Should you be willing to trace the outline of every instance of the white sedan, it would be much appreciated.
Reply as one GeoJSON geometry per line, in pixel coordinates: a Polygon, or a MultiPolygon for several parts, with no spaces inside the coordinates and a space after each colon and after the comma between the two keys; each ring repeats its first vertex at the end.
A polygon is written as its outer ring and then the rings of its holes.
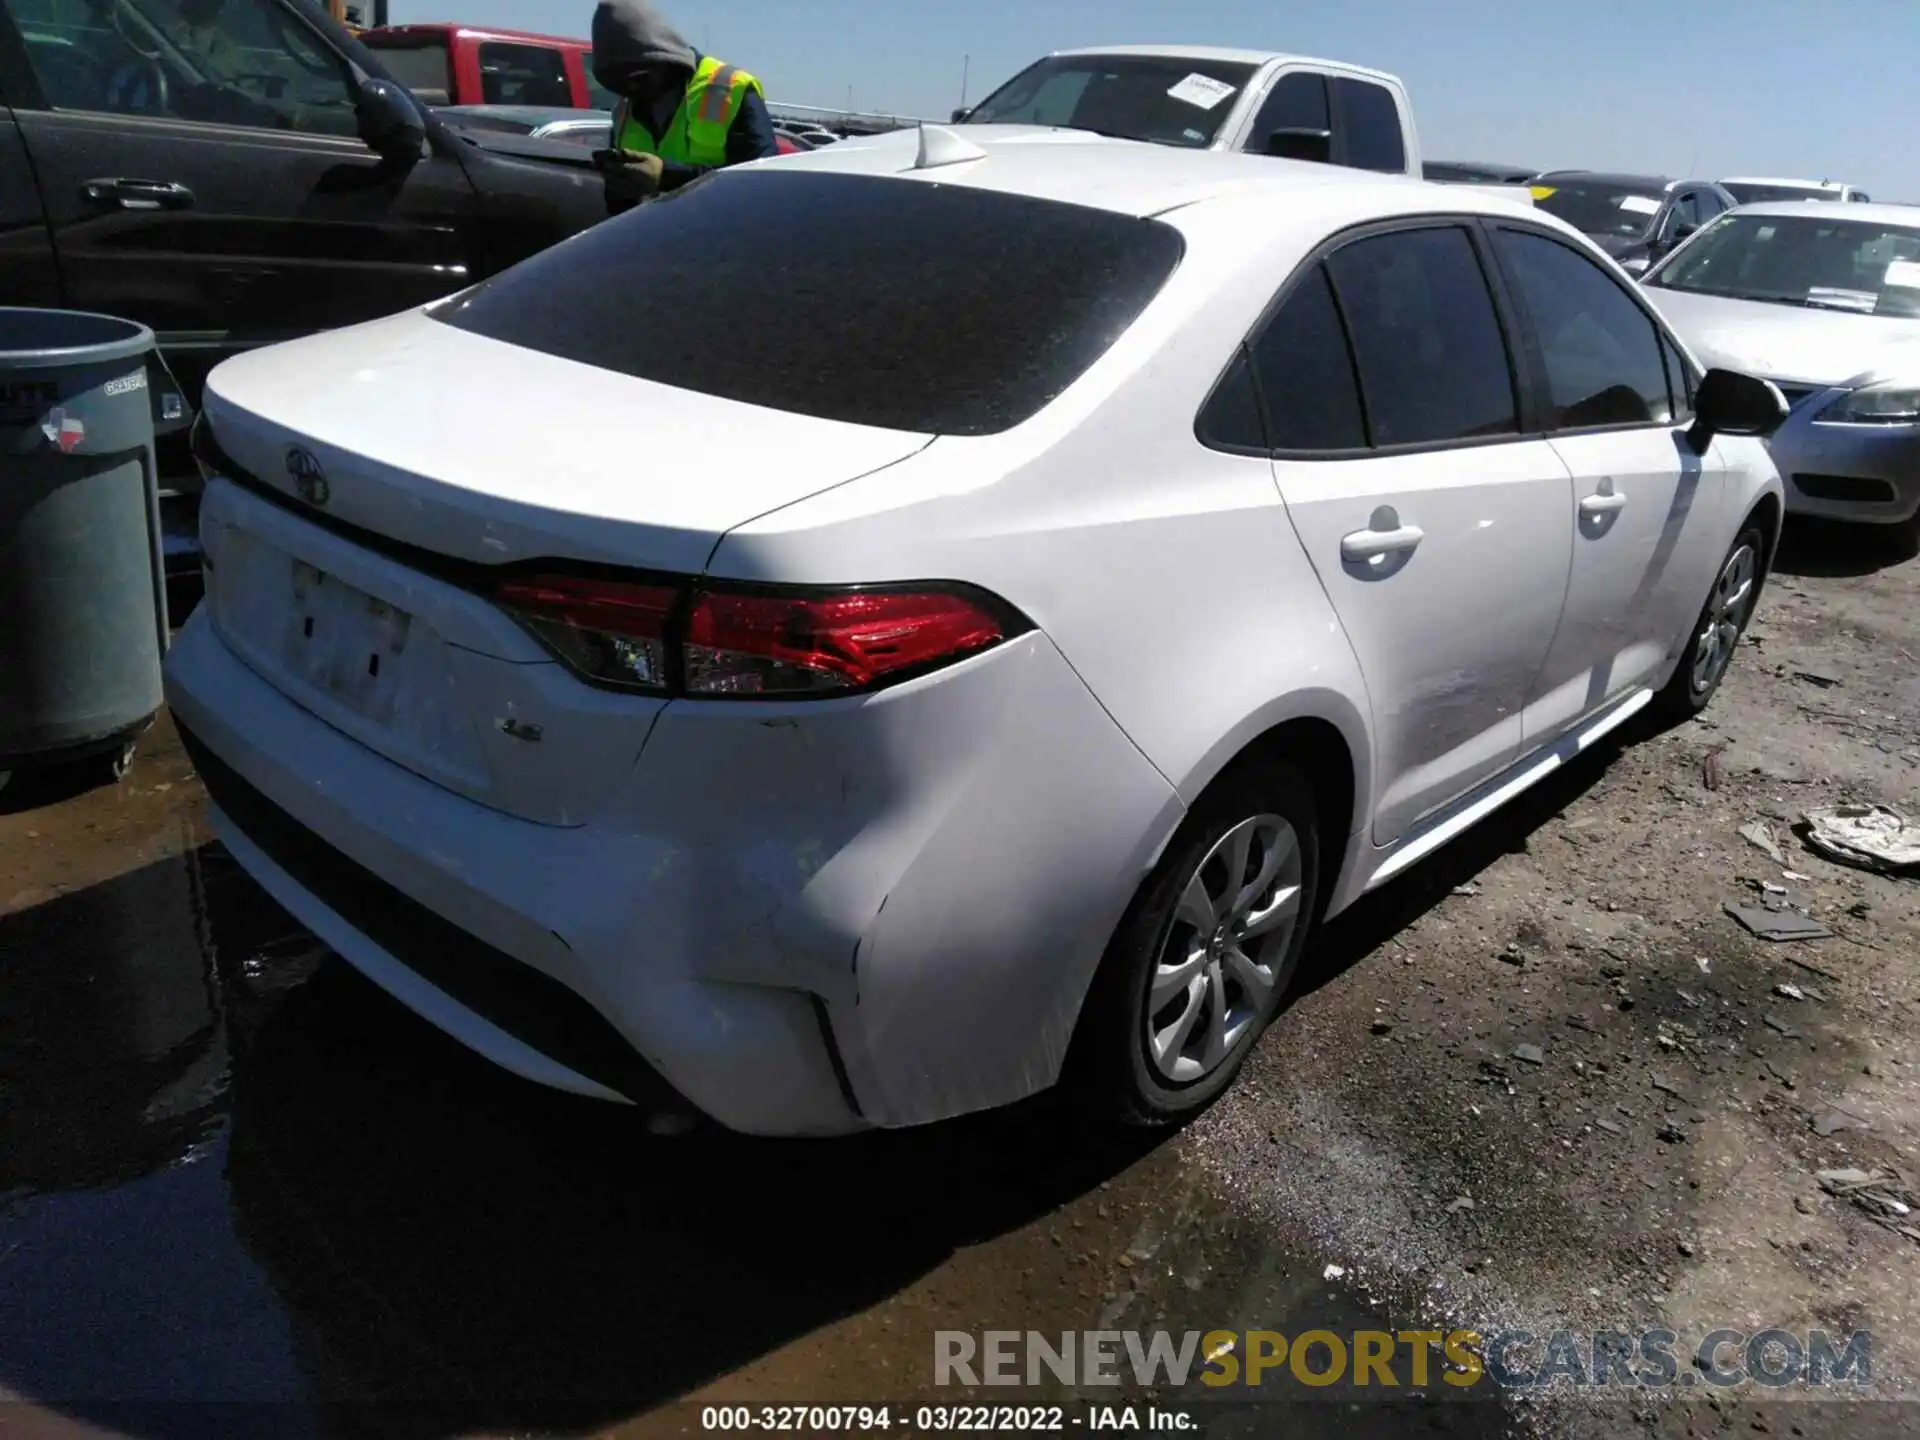
{"type": "Polygon", "coordinates": [[[168,692],[232,853],[273,896],[375,983],[494,1062],[562,1090],[704,1115],[745,1133],[822,1134],[924,1123],[1067,1084],[1108,1116],[1177,1122],[1221,1092],[1281,1003],[1308,933],[1645,708],[1685,717],[1712,696],[1760,591],[1781,519],[1782,491],[1761,439],[1785,411],[1771,384],[1698,368],[1622,273],[1564,224],[1494,196],[1351,170],[1002,126],[895,134],[717,174],[426,309],[237,358],[213,373],[200,434],[207,597],[169,657],[168,692]]]}

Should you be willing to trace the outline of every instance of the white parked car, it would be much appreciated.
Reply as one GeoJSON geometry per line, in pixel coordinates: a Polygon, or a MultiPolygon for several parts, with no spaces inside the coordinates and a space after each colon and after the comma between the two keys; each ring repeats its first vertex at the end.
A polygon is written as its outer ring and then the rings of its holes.
{"type": "Polygon", "coordinates": [[[1875,204],[1837,206],[1788,202],[1743,207],[1716,220],[1644,279],[1650,298],[1703,360],[1771,378],[1787,397],[1793,412],[1770,440],[1770,450],[1785,482],[1788,512],[1883,525],[1911,525],[1920,514],[1920,222],[1910,208],[1875,204]]]}
{"type": "Polygon", "coordinates": [[[238,862],[341,955],[427,1019],[522,1076],[594,1097],[690,1105],[741,1132],[815,1134],[914,1124],[1015,1100],[1062,1082],[1136,1122],[1178,1121],[1222,1091],[1283,998],[1312,921],[1346,908],[1646,707],[1686,716],[1712,696],[1768,569],[1782,496],[1760,439],[1785,409],[1771,385],[1697,369],[1623,274],[1565,225],[1487,195],[1305,163],[986,127],[888,135],[717,174],[432,307],[231,360],[212,375],[201,432],[207,596],[169,656],[168,695],[238,862]]]}
{"type": "Polygon", "coordinates": [[[1839,182],[1771,177],[1733,177],[1720,182],[1722,188],[1729,192],[1741,205],[1798,200],[1868,203],[1872,197],[1861,188],[1839,182]]]}

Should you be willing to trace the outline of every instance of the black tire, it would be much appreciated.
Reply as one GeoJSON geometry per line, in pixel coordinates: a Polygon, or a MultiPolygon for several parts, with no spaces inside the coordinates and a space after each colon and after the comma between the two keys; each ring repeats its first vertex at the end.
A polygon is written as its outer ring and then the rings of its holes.
{"type": "Polygon", "coordinates": [[[1671,725],[1682,723],[1703,711],[1720,686],[1757,605],[1766,576],[1766,537],[1760,525],[1750,518],[1715,571],[1714,582],[1689,633],[1687,646],[1672,677],[1649,708],[1656,723],[1671,725]],[[1709,624],[1725,600],[1723,592],[1730,571],[1743,551],[1752,557],[1750,582],[1744,597],[1721,618],[1719,662],[1702,681],[1702,654],[1706,650],[1709,624]],[[1732,626],[1730,639],[1726,626],[1732,626]]]}
{"type": "MultiPolygon", "coordinates": [[[[1099,1118],[1136,1126],[1162,1127],[1179,1124],[1199,1113],[1231,1085],[1262,1032],[1280,1008],[1316,915],[1320,865],[1317,813],[1312,789],[1294,766],[1275,760],[1239,761],[1206,791],[1141,887],[1112,938],[1077,1027],[1065,1077],[1075,1103],[1099,1118]],[[1259,875],[1261,860],[1279,846],[1261,849],[1260,818],[1283,820],[1292,833],[1298,857],[1297,914],[1283,940],[1277,933],[1256,971],[1272,975],[1271,988],[1257,1004],[1240,979],[1203,981],[1202,1020],[1211,1022],[1218,996],[1228,996],[1224,1034],[1238,1033],[1221,1059],[1196,1078],[1182,1082],[1164,1073],[1148,1050],[1149,992],[1170,945],[1187,946],[1199,932],[1188,922],[1182,896],[1203,866],[1226,887],[1226,859],[1214,850],[1244,826],[1256,826],[1244,874],[1259,875]]],[[[1293,889],[1291,866],[1284,867],[1279,888],[1293,889]]],[[[1245,958],[1263,943],[1253,938],[1239,953],[1245,958]]],[[[1216,959],[1202,976],[1224,968],[1216,959]]]]}

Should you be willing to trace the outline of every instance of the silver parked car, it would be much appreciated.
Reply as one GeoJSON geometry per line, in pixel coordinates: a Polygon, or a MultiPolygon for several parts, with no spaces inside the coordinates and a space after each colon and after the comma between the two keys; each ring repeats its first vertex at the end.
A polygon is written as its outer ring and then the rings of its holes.
{"type": "Polygon", "coordinates": [[[1774,459],[1785,481],[1788,511],[1883,524],[1911,523],[1920,509],[1920,217],[1910,208],[1880,204],[1815,205],[1782,202],[1742,207],[1716,220],[1645,276],[1647,292],[1703,362],[1773,378],[1793,406],[1789,418],[1771,440],[1774,459]]]}

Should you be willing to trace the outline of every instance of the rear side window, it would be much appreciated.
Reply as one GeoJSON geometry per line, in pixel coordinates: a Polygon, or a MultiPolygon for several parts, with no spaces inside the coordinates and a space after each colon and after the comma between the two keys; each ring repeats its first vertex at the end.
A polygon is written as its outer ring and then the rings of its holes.
{"type": "Polygon", "coordinates": [[[1673,415],[1660,335],[1648,314],[1599,266],[1570,247],[1538,234],[1498,229],[1493,240],[1531,321],[1543,358],[1550,399],[1549,429],[1574,429],[1601,426],[1667,423],[1673,415]]]}
{"type": "Polygon", "coordinates": [[[1351,341],[1374,446],[1432,444],[1518,432],[1518,418],[1511,364],[1484,273],[1467,232],[1455,226],[1388,233],[1355,241],[1335,252],[1327,262],[1351,341]]]}
{"type": "Polygon", "coordinates": [[[485,103],[571,108],[574,101],[562,53],[551,47],[486,42],[479,45],[477,52],[482,78],[482,98],[485,103]]]}
{"type": "Polygon", "coordinates": [[[541,253],[433,311],[456,328],[582,363],[745,403],[864,425],[957,435],[996,434],[1034,415],[1103,355],[1154,297],[1180,261],[1179,233],[1158,221],[1012,194],[893,178],[786,170],[776,167],[717,172],[541,253]]]}
{"type": "Polygon", "coordinates": [[[1216,449],[1265,452],[1268,448],[1258,392],[1255,387],[1246,353],[1243,347],[1203,408],[1196,427],[1197,434],[1202,443],[1216,449]]]}
{"type": "Polygon", "coordinates": [[[401,45],[375,46],[375,53],[381,65],[394,80],[430,104],[451,104],[452,84],[448,53],[443,45],[401,45]]]}
{"type": "Polygon", "coordinates": [[[1332,80],[1344,149],[1344,163],[1352,167],[1385,172],[1404,172],[1407,164],[1400,115],[1392,93],[1381,85],[1340,75],[1332,80]]]}
{"type": "Polygon", "coordinates": [[[1323,267],[1315,266],[1298,284],[1252,345],[1256,375],[1266,404],[1271,447],[1284,451],[1339,451],[1365,448],[1367,437],[1353,365],[1341,319],[1323,267]]]}
{"type": "Polygon", "coordinates": [[[1317,73],[1293,72],[1284,75],[1276,82],[1255,118],[1245,148],[1254,153],[1267,153],[1269,137],[1277,130],[1296,129],[1331,131],[1332,127],[1325,78],[1317,73]]]}

